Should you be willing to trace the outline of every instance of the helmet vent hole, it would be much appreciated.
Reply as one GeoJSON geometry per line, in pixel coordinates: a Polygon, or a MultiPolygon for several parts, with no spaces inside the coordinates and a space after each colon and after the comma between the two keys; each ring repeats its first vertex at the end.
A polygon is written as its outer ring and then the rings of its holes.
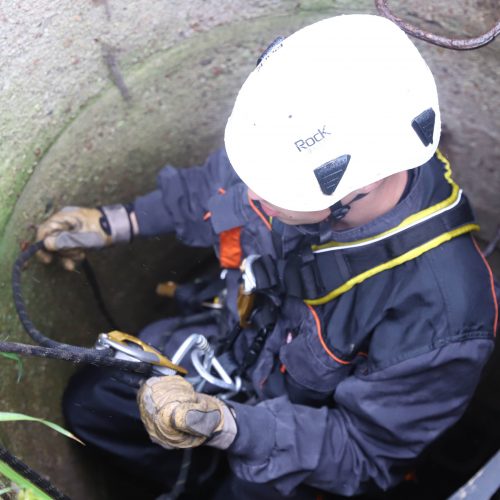
{"type": "Polygon", "coordinates": [[[322,192],[326,195],[331,195],[337,187],[349,163],[351,156],[349,155],[343,155],[335,159],[327,162],[313,170],[322,192]]]}
{"type": "Polygon", "coordinates": [[[428,108],[416,117],[413,120],[411,124],[413,128],[424,145],[427,146],[433,143],[433,138],[435,122],[435,113],[432,108],[428,108]]]}

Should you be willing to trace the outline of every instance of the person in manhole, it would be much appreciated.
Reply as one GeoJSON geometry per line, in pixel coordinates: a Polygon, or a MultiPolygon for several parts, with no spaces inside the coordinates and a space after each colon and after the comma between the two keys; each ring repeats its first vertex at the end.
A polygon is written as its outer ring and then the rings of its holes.
{"type": "Polygon", "coordinates": [[[321,20],[271,44],[241,87],[225,130],[225,149],[214,152],[203,165],[179,169],[167,165],[158,175],[158,188],[128,204],[92,208],[66,207],[39,226],[38,236],[48,249],[38,256],[46,263],[58,252],[69,269],[84,256],[85,250],[172,232],[188,246],[213,246],[221,267],[220,278],[191,285],[170,285],[170,291],[195,319],[168,318],[145,327],[139,337],[171,358],[192,332],[205,335],[225,375],[213,364],[197,370],[189,354],[181,362],[190,374],[157,376],[138,383],[109,369],[90,367],[75,375],[66,392],[63,409],[69,426],[81,439],[130,473],[177,495],[198,491],[196,498],[238,499],[329,498],[390,489],[404,479],[423,450],[461,417],[468,404],[493,347],[497,316],[492,274],[471,234],[477,228],[467,199],[452,177],[449,163],[438,147],[441,123],[436,84],[428,66],[406,34],[386,18],[369,15],[346,15],[321,20]],[[229,465],[203,493],[196,489],[217,469],[214,455],[229,465]]]}

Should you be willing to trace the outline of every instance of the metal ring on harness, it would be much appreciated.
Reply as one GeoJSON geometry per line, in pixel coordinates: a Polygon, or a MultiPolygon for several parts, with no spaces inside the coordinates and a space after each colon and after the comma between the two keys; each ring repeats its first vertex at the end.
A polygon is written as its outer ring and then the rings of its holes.
{"type": "Polygon", "coordinates": [[[198,373],[199,377],[187,378],[199,391],[203,386],[207,382],[228,392],[219,395],[222,399],[227,398],[239,392],[242,386],[242,379],[238,376],[232,379],[215,355],[213,350],[207,338],[203,335],[194,333],[187,338],[181,345],[172,357],[172,362],[176,364],[181,362],[190,351],[191,353],[191,358],[194,367],[198,373]],[[214,369],[217,375],[210,372],[214,369]]]}

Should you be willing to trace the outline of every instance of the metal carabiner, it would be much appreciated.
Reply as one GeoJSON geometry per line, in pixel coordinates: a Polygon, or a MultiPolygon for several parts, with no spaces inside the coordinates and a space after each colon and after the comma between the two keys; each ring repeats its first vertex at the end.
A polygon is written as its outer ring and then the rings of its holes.
{"type": "Polygon", "coordinates": [[[136,337],[119,331],[114,331],[107,333],[101,333],[96,343],[96,349],[112,348],[115,352],[115,358],[130,361],[150,363],[153,367],[153,372],[157,375],[188,375],[187,370],[178,364],[189,354],[198,376],[185,378],[200,391],[207,382],[225,391],[220,397],[224,399],[232,396],[241,390],[242,382],[240,377],[231,378],[215,355],[214,351],[206,337],[196,333],[189,336],[176,351],[171,361],[157,350],[136,337]]]}
{"type": "Polygon", "coordinates": [[[96,343],[96,348],[101,349],[111,347],[115,352],[116,359],[125,359],[129,361],[145,362],[153,365],[153,371],[161,375],[174,375],[178,373],[183,375],[187,375],[187,370],[171,361],[157,350],[136,337],[126,333],[114,330],[116,331],[100,334],[96,343]]]}
{"type": "Polygon", "coordinates": [[[241,378],[238,376],[232,379],[215,355],[213,350],[207,338],[203,335],[194,333],[187,338],[181,345],[172,357],[172,363],[180,363],[189,352],[193,365],[199,376],[192,378],[187,378],[195,387],[197,390],[201,390],[205,384],[207,382],[227,392],[218,396],[223,399],[227,398],[237,393],[241,390],[242,384],[241,378]]]}

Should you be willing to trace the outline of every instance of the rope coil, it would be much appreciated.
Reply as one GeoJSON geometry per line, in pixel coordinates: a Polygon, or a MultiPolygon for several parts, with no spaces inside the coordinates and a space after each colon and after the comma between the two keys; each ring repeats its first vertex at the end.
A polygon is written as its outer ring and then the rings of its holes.
{"type": "Polygon", "coordinates": [[[43,249],[43,242],[40,241],[32,245],[18,256],[14,264],[12,274],[13,301],[20,320],[25,330],[38,346],[7,342],[0,342],[0,351],[18,353],[30,356],[37,356],[64,360],[76,363],[82,363],[115,368],[145,374],[149,374],[152,368],[149,363],[129,361],[114,358],[114,351],[109,348],[100,349],[81,347],[55,341],[49,338],[37,329],[29,317],[22,292],[21,281],[22,271],[25,265],[39,250],[43,249]]]}

